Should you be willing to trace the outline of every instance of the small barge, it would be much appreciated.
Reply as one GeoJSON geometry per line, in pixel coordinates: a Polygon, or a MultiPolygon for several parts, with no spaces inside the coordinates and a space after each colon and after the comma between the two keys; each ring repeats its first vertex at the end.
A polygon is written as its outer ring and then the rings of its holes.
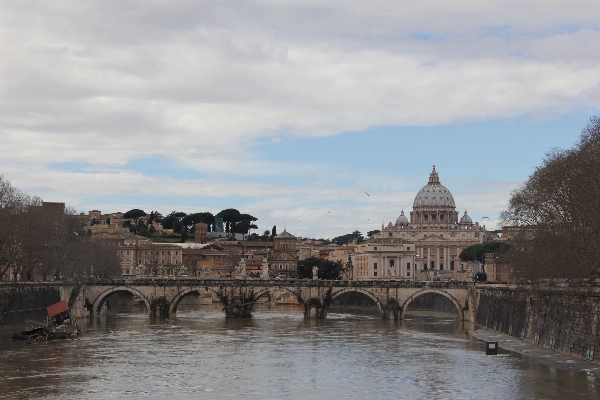
{"type": "Polygon", "coordinates": [[[33,328],[13,335],[13,339],[22,340],[26,340],[30,342],[35,342],[48,340],[61,339],[76,338],[80,333],[77,323],[71,316],[69,307],[67,301],[64,300],[47,307],[47,319],[46,324],[42,324],[29,321],[32,324],[37,326],[33,328]]]}

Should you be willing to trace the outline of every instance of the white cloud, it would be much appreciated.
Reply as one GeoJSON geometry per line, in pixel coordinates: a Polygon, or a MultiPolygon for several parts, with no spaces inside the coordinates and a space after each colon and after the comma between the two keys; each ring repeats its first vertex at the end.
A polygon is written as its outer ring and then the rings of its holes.
{"type": "MultiPolygon", "coordinates": [[[[578,109],[600,109],[599,2],[580,2],[476,2],[302,1],[207,2],[3,2],[0,17],[0,118],[0,137],[3,173],[30,189],[59,194],[74,200],[83,195],[128,193],[133,186],[139,196],[155,196],[158,185],[185,187],[181,196],[257,197],[257,206],[271,219],[292,215],[299,221],[323,220],[329,230],[350,228],[356,216],[366,220],[379,219],[391,200],[389,214],[397,215],[392,203],[406,200],[405,209],[413,204],[402,178],[363,173],[355,167],[330,169],[326,160],[313,165],[259,159],[254,150],[259,142],[287,137],[319,137],[383,126],[434,125],[486,119],[556,115],[578,109]],[[130,160],[151,155],[161,155],[206,175],[204,180],[165,179],[125,170],[130,160]],[[246,178],[266,175],[274,178],[307,177],[308,187],[289,183],[243,182],[246,178]],[[90,165],[89,171],[70,173],[48,169],[49,163],[82,162],[90,165]],[[347,224],[336,228],[327,207],[313,199],[334,205],[347,224]],[[325,172],[345,184],[322,187],[324,180],[310,181],[325,172]],[[368,199],[357,200],[366,186],[373,192],[368,199]],[[356,187],[347,186],[347,176],[355,177],[356,187]]],[[[464,199],[464,207],[485,213],[503,206],[508,192],[499,186],[494,194],[477,193],[464,199]]]]}
{"type": "Polygon", "coordinates": [[[253,20],[226,4],[202,5],[151,3],[114,7],[98,2],[75,6],[41,2],[37,11],[12,4],[6,6],[3,28],[2,59],[2,141],[9,158],[48,161],[85,161],[118,165],[139,152],[161,153],[193,165],[198,158],[215,156],[238,157],[260,138],[283,134],[305,136],[330,135],[384,125],[432,125],[486,118],[504,118],[527,114],[564,112],[580,106],[600,107],[597,90],[600,79],[600,65],[597,61],[598,31],[591,29],[563,32],[564,25],[590,26],[590,8],[584,12],[550,3],[541,16],[539,5],[529,2],[515,10],[501,2],[485,4],[437,2],[424,4],[383,2],[376,6],[359,2],[245,4],[257,17],[253,20]],[[427,41],[412,39],[409,34],[422,32],[445,35],[442,39],[427,41]],[[497,28],[511,36],[511,40],[481,34],[481,30],[497,28]],[[365,36],[378,39],[369,49],[364,42],[365,36]],[[311,37],[310,26],[318,25],[319,37],[311,37]],[[549,15],[548,10],[556,8],[561,16],[549,15]],[[103,16],[112,18],[109,24],[101,23],[103,16]],[[281,22],[296,21],[287,29],[281,22]],[[347,36],[340,36],[335,27],[340,27],[347,36]],[[23,24],[34,17],[37,24],[23,24]],[[523,51],[523,57],[510,54],[523,51]]]}

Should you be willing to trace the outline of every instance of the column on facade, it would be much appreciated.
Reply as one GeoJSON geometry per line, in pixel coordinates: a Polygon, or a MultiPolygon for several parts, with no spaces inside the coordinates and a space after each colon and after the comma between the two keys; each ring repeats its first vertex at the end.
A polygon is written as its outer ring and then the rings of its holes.
{"type": "Polygon", "coordinates": [[[448,262],[447,251],[448,249],[446,245],[445,245],[442,247],[443,257],[444,270],[448,270],[449,268],[448,262]]]}

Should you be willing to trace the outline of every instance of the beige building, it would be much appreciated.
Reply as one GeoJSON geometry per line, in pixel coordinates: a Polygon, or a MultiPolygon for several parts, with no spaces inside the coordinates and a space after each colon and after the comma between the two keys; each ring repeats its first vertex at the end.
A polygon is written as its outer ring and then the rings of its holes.
{"type": "Polygon", "coordinates": [[[205,243],[208,239],[208,224],[200,222],[200,223],[195,224],[195,241],[199,243],[205,243]]]}
{"type": "Polygon", "coordinates": [[[117,248],[117,254],[124,276],[144,275],[147,276],[173,276],[181,273],[182,260],[183,254],[182,248],[176,244],[164,243],[155,243],[147,239],[139,239],[125,239],[117,248]]]}
{"type": "Polygon", "coordinates": [[[377,238],[361,243],[356,246],[352,257],[353,273],[352,279],[390,279],[415,280],[415,245],[407,242],[403,239],[390,237],[388,238],[377,238]]]}
{"type": "Polygon", "coordinates": [[[415,243],[415,263],[421,280],[428,280],[440,278],[453,279],[461,279],[466,275],[459,272],[468,268],[467,264],[460,261],[459,255],[466,247],[483,242],[486,227],[472,221],[466,211],[459,221],[454,199],[449,190],[441,184],[434,165],[427,184],[419,191],[415,197],[409,221],[402,210],[394,225],[390,222],[387,226],[383,226],[380,232],[374,235],[375,239],[390,238],[402,239],[407,243],[415,243]]]}
{"type": "Polygon", "coordinates": [[[298,259],[296,245],[297,239],[285,230],[281,233],[273,238],[273,242],[272,255],[269,260],[269,269],[273,275],[283,278],[288,278],[295,277],[298,271],[297,267],[298,259]]]}

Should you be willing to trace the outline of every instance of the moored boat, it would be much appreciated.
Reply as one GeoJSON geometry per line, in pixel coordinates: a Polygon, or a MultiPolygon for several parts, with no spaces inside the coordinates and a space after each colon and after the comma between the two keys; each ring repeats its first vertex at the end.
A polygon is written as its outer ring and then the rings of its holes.
{"type": "Polygon", "coordinates": [[[34,342],[46,340],[77,338],[80,332],[76,320],[71,316],[69,307],[67,301],[64,300],[47,307],[47,314],[48,316],[46,325],[32,322],[36,327],[31,329],[22,331],[13,335],[13,339],[32,341],[34,342]]]}

